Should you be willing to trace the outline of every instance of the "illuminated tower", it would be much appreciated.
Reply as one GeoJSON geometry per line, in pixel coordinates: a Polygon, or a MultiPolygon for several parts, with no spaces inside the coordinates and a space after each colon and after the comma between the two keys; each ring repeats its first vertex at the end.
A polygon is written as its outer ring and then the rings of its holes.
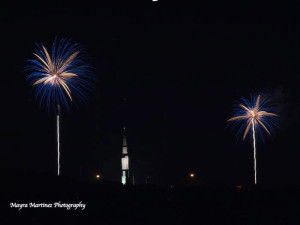
{"type": "Polygon", "coordinates": [[[126,129],[124,126],[123,131],[123,136],[122,151],[122,155],[121,162],[122,172],[121,181],[123,185],[124,185],[128,184],[129,178],[129,161],[128,152],[126,136],[126,129]]]}

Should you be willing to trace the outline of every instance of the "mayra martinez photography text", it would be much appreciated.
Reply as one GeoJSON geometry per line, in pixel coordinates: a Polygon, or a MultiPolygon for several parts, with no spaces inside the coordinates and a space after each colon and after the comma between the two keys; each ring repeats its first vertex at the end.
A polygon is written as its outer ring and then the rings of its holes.
{"type": "Polygon", "coordinates": [[[62,208],[69,210],[73,209],[75,210],[79,209],[84,210],[86,206],[86,204],[84,204],[80,201],[79,203],[63,203],[59,201],[58,202],[50,203],[37,203],[33,202],[27,203],[19,203],[11,202],[10,204],[10,208],[15,208],[19,210],[21,210],[24,208],[62,208]]]}

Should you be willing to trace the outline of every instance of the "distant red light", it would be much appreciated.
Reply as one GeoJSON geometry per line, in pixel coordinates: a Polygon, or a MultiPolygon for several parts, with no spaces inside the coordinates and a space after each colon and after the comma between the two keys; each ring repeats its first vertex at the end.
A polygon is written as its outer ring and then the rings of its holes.
{"type": "Polygon", "coordinates": [[[236,185],[235,188],[239,190],[242,189],[243,186],[241,185],[236,185]]]}

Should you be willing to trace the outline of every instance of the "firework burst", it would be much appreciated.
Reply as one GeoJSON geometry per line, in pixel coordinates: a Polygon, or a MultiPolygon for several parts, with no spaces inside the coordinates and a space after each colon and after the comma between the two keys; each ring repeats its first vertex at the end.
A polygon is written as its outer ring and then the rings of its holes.
{"type": "Polygon", "coordinates": [[[41,106],[46,106],[47,109],[53,108],[56,109],[58,105],[63,106],[68,110],[71,102],[77,102],[86,99],[87,94],[94,90],[92,70],[85,62],[85,56],[79,44],[71,44],[69,40],[65,39],[61,39],[59,42],[55,40],[52,46],[52,50],[50,53],[43,44],[37,44],[37,50],[32,54],[37,58],[30,60],[28,60],[29,64],[26,68],[26,70],[31,72],[26,78],[35,88],[36,99],[37,97],[41,106]]]}
{"type": "Polygon", "coordinates": [[[234,114],[231,118],[226,121],[229,122],[235,122],[235,125],[241,125],[237,135],[243,134],[243,140],[245,140],[248,134],[252,132],[253,145],[254,155],[254,164],[255,180],[255,184],[257,184],[257,178],[256,155],[256,136],[257,132],[262,138],[264,133],[266,133],[271,137],[271,131],[276,122],[273,118],[275,118],[279,115],[269,111],[275,110],[269,106],[270,101],[266,98],[263,100],[260,95],[253,97],[250,100],[250,101],[244,98],[241,99],[241,103],[237,104],[234,109],[234,114]]]}

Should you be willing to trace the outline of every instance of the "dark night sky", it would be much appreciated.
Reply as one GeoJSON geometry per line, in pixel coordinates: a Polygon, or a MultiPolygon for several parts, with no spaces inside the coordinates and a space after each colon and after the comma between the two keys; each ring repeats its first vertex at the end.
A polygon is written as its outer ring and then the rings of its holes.
{"type": "Polygon", "coordinates": [[[121,127],[126,125],[128,132],[128,141],[131,160],[131,167],[137,182],[142,183],[149,174],[155,183],[173,183],[183,179],[192,170],[204,181],[223,183],[250,183],[252,179],[252,149],[249,143],[236,142],[234,133],[225,127],[233,102],[252,93],[266,92],[272,95],[281,106],[281,126],[272,139],[258,145],[259,179],[266,183],[275,181],[300,179],[299,110],[300,85],[299,62],[299,32],[298,17],[295,11],[280,7],[275,9],[242,5],[189,6],[185,5],[170,6],[166,3],[146,1],[132,7],[109,6],[104,5],[100,8],[84,5],[71,8],[33,9],[1,9],[0,19],[1,33],[1,114],[0,139],[1,153],[0,160],[1,168],[18,171],[32,171],[38,173],[56,173],[56,140],[54,115],[49,116],[40,108],[34,99],[32,90],[25,81],[24,69],[27,59],[31,58],[36,42],[42,42],[49,47],[55,36],[68,37],[83,45],[90,57],[98,78],[96,95],[91,97],[88,103],[63,116],[62,127],[62,173],[69,176],[91,176],[100,170],[107,179],[119,180],[121,144],[121,127]]]}

